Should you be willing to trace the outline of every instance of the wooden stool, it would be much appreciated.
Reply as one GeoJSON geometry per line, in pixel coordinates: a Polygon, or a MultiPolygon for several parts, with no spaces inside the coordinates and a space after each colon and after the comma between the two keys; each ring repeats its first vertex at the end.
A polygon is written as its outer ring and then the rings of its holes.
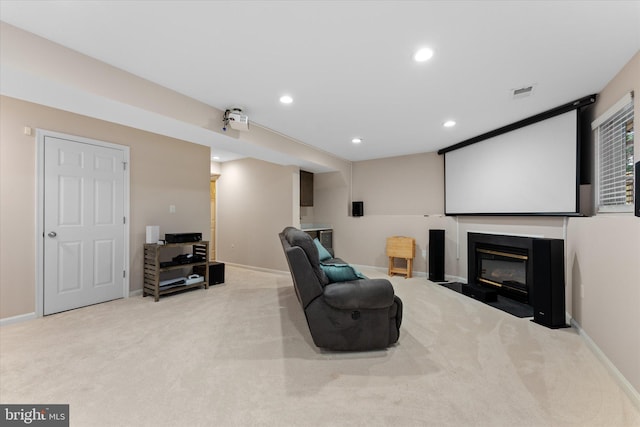
{"type": "Polygon", "coordinates": [[[412,277],[412,267],[413,259],[415,256],[415,239],[408,237],[394,236],[387,238],[386,246],[386,252],[389,259],[389,264],[388,275],[390,276],[395,273],[400,274],[405,274],[407,279],[412,277]],[[394,262],[394,258],[401,258],[406,260],[406,269],[395,267],[394,262]]]}

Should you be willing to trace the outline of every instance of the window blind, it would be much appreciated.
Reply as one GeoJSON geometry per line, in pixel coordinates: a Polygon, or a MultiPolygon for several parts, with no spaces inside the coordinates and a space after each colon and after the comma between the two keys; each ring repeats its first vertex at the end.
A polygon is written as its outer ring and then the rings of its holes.
{"type": "Polygon", "coordinates": [[[633,92],[628,92],[620,99],[607,110],[594,120],[591,125],[591,129],[595,131],[599,126],[616,114],[622,109],[629,104],[633,102],[633,92]]]}
{"type": "Polygon", "coordinates": [[[633,204],[633,102],[630,96],[629,101],[615,112],[610,113],[609,117],[599,123],[598,128],[599,152],[599,204],[600,210],[613,210],[606,208],[615,207],[624,208],[614,210],[625,210],[633,204]]]}

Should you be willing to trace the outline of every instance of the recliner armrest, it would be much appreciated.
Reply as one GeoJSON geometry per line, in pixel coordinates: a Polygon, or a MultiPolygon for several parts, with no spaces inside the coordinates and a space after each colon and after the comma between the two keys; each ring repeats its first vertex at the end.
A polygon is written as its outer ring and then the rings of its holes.
{"type": "Polygon", "coordinates": [[[394,290],[390,282],[386,279],[364,279],[360,280],[334,283],[325,286],[323,296],[326,303],[335,308],[352,310],[359,309],[376,309],[390,307],[394,301],[394,290]]]}

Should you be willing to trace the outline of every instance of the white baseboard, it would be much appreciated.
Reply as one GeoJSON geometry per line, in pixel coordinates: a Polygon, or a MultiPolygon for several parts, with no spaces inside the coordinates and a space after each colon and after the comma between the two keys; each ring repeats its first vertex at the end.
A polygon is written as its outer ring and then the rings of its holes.
{"type": "MultiPolygon", "coordinates": [[[[388,268],[386,267],[371,266],[365,265],[360,265],[352,264],[354,268],[360,270],[365,269],[374,270],[386,274],[388,273],[388,268]]],[[[449,275],[445,275],[445,280],[452,282],[458,282],[467,283],[466,278],[455,276],[449,275]]],[[[428,272],[417,271],[413,270],[412,273],[412,277],[428,278],[428,272]]]]}
{"type": "Polygon", "coordinates": [[[278,270],[259,267],[234,263],[232,263],[224,261],[218,261],[225,263],[225,265],[257,271],[278,274],[286,275],[290,275],[290,272],[287,270],[278,270]]]}
{"type": "MultiPolygon", "coordinates": [[[[351,264],[356,270],[362,271],[364,269],[369,270],[373,270],[382,273],[386,275],[388,272],[388,267],[382,267],[365,265],[351,264]]],[[[426,277],[426,273],[425,272],[417,271],[413,270],[415,271],[412,271],[412,277],[426,277]]]]}
{"type": "Polygon", "coordinates": [[[37,317],[35,312],[31,312],[33,313],[28,313],[16,316],[0,319],[0,326],[5,326],[11,324],[23,322],[28,320],[32,320],[36,318],[37,317]]]}
{"type": "Polygon", "coordinates": [[[131,297],[142,296],[143,290],[144,289],[138,289],[129,292],[129,296],[127,297],[131,297]]]}
{"type": "Polygon", "coordinates": [[[570,319],[570,324],[576,328],[579,334],[584,340],[587,345],[604,365],[630,399],[640,411],[640,394],[615,366],[611,361],[573,318],[570,319]]]}
{"type": "Polygon", "coordinates": [[[365,269],[377,271],[385,274],[388,272],[388,268],[384,267],[371,266],[367,265],[351,264],[356,270],[361,270],[365,269]]]}

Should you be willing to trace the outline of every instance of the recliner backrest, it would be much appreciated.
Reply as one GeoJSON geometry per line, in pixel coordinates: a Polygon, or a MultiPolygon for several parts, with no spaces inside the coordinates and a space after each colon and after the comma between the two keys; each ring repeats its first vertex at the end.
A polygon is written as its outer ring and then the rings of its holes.
{"type": "MultiPolygon", "coordinates": [[[[292,277],[297,298],[304,310],[314,300],[323,294],[324,286],[328,281],[323,271],[325,283],[321,282],[321,276],[320,279],[314,270],[312,260],[304,249],[298,245],[292,245],[286,235],[288,229],[284,229],[279,235],[285,254],[292,277]]],[[[292,237],[293,232],[289,232],[289,237],[295,242],[299,243],[296,238],[292,237]]],[[[308,246],[304,242],[302,246],[308,246]]]]}
{"type": "Polygon", "coordinates": [[[319,281],[323,286],[329,283],[329,281],[326,275],[320,266],[318,249],[310,236],[305,232],[293,227],[286,227],[283,231],[285,237],[290,245],[300,247],[305,253],[311,265],[313,271],[319,281]]]}

